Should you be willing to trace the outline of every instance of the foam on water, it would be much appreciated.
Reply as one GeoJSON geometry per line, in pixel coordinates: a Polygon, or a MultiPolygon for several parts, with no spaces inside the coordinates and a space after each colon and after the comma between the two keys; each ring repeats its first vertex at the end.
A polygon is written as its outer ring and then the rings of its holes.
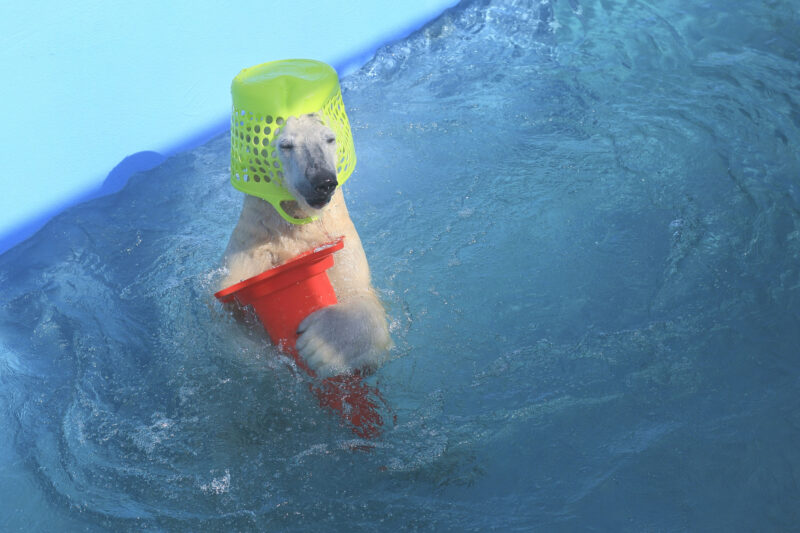
{"type": "Polygon", "coordinates": [[[120,193],[68,210],[32,239],[0,257],[0,405],[3,424],[0,515],[4,529],[169,530],[392,531],[581,530],[644,531],[792,529],[799,523],[800,357],[800,114],[798,12],[791,2],[644,3],[584,0],[550,1],[465,2],[410,38],[385,48],[362,70],[342,81],[360,163],[345,192],[389,314],[396,346],[391,359],[373,378],[398,417],[370,450],[313,401],[307,377],[271,347],[259,324],[235,322],[213,299],[221,253],[238,215],[242,196],[228,185],[228,142],[224,136],[134,178],[120,193]]]}

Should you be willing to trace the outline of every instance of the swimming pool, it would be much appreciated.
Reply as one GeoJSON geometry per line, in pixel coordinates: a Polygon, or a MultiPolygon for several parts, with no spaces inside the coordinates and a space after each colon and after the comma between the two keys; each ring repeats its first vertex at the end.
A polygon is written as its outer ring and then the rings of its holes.
{"type": "Polygon", "coordinates": [[[380,50],[372,61],[342,82],[360,162],[345,191],[370,261],[374,282],[388,306],[396,346],[391,361],[373,377],[398,418],[369,451],[353,450],[360,442],[310,398],[307,378],[271,348],[259,325],[237,323],[213,301],[218,260],[238,214],[241,196],[228,185],[228,142],[225,135],[134,177],[122,191],[63,212],[30,240],[0,256],[0,387],[3,471],[0,527],[10,530],[543,531],[641,531],[790,530],[797,528],[800,466],[800,322],[800,111],[797,8],[788,2],[693,3],[673,0],[659,3],[575,0],[464,2],[410,38],[380,50]]]}

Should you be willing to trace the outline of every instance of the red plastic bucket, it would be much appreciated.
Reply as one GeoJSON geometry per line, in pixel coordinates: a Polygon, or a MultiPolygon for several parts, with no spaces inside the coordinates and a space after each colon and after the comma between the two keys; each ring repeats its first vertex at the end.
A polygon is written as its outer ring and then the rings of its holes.
{"type": "MultiPolygon", "coordinates": [[[[269,335],[272,342],[294,358],[297,364],[313,377],[314,373],[302,359],[295,348],[298,327],[307,316],[321,308],[337,303],[336,295],[326,272],[334,263],[333,253],[344,248],[343,236],[334,241],[317,247],[292,259],[286,263],[217,292],[214,296],[224,303],[235,303],[243,307],[251,306],[269,335]]],[[[377,409],[381,404],[386,405],[378,390],[364,383],[357,372],[351,375],[341,375],[323,379],[320,385],[311,387],[321,405],[338,412],[341,417],[350,423],[353,432],[362,437],[369,438],[379,435],[383,421],[377,409]]]]}
{"type": "Polygon", "coordinates": [[[273,343],[294,356],[300,366],[310,372],[307,366],[297,355],[294,348],[297,338],[297,328],[304,318],[319,309],[337,303],[336,295],[326,272],[334,263],[333,253],[343,248],[344,244],[342,236],[334,241],[302,254],[283,264],[217,292],[215,296],[223,303],[237,303],[242,307],[251,306],[268,333],[273,343]]]}

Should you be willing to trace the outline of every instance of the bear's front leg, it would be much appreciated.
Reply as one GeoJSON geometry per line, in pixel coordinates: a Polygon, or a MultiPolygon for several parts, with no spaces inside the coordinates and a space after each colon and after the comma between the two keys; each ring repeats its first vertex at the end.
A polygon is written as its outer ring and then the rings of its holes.
{"type": "Polygon", "coordinates": [[[383,362],[391,345],[391,340],[383,308],[376,298],[370,295],[357,298],[318,310],[307,317],[298,328],[299,337],[296,344],[296,348],[307,364],[322,378],[358,370],[373,371],[383,362]]]}

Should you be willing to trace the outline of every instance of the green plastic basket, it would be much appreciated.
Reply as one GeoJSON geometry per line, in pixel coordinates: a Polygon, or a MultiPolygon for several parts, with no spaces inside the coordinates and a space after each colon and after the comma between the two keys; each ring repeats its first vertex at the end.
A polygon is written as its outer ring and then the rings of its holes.
{"type": "Polygon", "coordinates": [[[335,132],[337,147],[337,180],[340,187],[354,171],[356,160],[351,130],[342,99],[338,76],[331,66],[315,60],[296,59],[269,62],[242,70],[233,80],[231,89],[233,101],[231,124],[231,183],[238,190],[263,199],[273,205],[280,215],[289,222],[299,224],[311,222],[314,218],[297,219],[287,213],[280,203],[295,200],[284,185],[284,172],[278,155],[277,138],[288,117],[318,112],[325,124],[335,132]]]}

